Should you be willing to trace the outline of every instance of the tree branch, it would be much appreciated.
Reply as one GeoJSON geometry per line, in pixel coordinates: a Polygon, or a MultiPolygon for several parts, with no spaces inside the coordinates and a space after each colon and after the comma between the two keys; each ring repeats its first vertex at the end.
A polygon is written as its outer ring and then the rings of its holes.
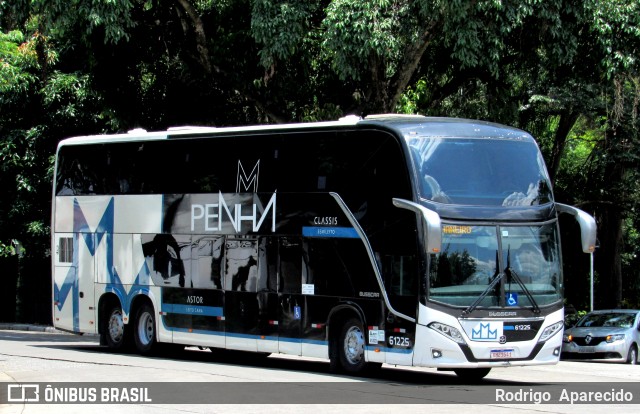
{"type": "Polygon", "coordinates": [[[396,105],[407,86],[417,69],[421,59],[432,40],[432,31],[440,21],[432,20],[428,27],[424,31],[417,42],[407,45],[404,55],[403,63],[390,84],[389,89],[391,98],[387,104],[388,108],[393,109],[396,105]]]}
{"type": "Polygon", "coordinates": [[[218,68],[211,64],[207,42],[207,38],[202,20],[195,9],[188,0],[176,0],[184,10],[191,21],[193,25],[196,39],[196,47],[198,54],[200,63],[207,74],[212,74],[212,69],[219,73],[218,68]]]}

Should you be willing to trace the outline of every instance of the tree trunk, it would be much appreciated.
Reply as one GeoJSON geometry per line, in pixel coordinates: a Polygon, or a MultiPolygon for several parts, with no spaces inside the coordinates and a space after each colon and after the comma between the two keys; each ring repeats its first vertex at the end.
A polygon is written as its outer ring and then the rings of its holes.
{"type": "Polygon", "coordinates": [[[557,175],[566,144],[568,135],[579,117],[579,113],[569,110],[561,112],[560,116],[559,123],[555,133],[555,137],[550,161],[548,167],[551,181],[554,182],[557,175]]]}
{"type": "Polygon", "coordinates": [[[600,246],[595,255],[595,265],[597,273],[597,289],[595,289],[594,300],[596,309],[603,309],[620,307],[622,299],[622,271],[620,249],[623,243],[622,224],[623,223],[621,211],[619,206],[609,204],[598,209],[598,237],[600,246]]]}
{"type": "Polygon", "coordinates": [[[209,51],[207,44],[208,41],[205,32],[203,22],[196,10],[188,0],[177,0],[178,3],[186,13],[193,27],[196,41],[196,48],[198,55],[198,59],[205,73],[209,76],[212,72],[212,68],[218,71],[216,67],[211,64],[209,51]]]}
{"type": "Polygon", "coordinates": [[[605,193],[606,201],[599,204],[596,210],[598,222],[598,235],[600,246],[597,252],[596,266],[598,273],[598,294],[601,298],[597,301],[602,308],[616,308],[621,306],[622,298],[622,272],[621,251],[623,244],[623,211],[628,195],[615,185],[620,185],[624,182],[626,167],[623,160],[625,133],[622,127],[613,127],[608,135],[608,139],[605,144],[606,164],[603,170],[604,182],[610,184],[605,193]]]}

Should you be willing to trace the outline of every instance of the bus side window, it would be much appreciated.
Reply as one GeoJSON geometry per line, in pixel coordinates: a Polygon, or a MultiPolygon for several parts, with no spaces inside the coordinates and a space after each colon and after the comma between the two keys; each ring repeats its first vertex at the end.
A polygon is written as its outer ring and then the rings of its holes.
{"type": "Polygon", "coordinates": [[[277,238],[273,237],[263,237],[259,239],[258,246],[258,271],[257,292],[276,292],[277,288],[277,260],[276,260],[278,252],[277,238]]]}
{"type": "Polygon", "coordinates": [[[302,250],[300,238],[283,237],[280,241],[279,255],[280,261],[279,276],[280,274],[278,291],[282,293],[301,293],[302,271],[302,250]]]}
{"type": "Polygon", "coordinates": [[[223,285],[222,278],[222,250],[224,243],[224,237],[214,237],[200,240],[198,245],[197,264],[197,272],[194,276],[198,279],[193,281],[193,287],[202,287],[218,289],[222,289],[223,285]]]}
{"type": "Polygon", "coordinates": [[[356,291],[344,255],[349,255],[352,251],[340,243],[344,240],[310,238],[305,240],[305,249],[308,260],[308,267],[309,271],[308,278],[306,282],[314,285],[314,294],[342,296],[353,296],[356,291]]]}
{"type": "Polygon", "coordinates": [[[389,274],[391,275],[390,292],[391,294],[399,296],[417,296],[417,287],[415,270],[415,257],[409,256],[390,256],[392,255],[386,257],[384,261],[389,267],[389,274]]]}
{"type": "Polygon", "coordinates": [[[225,260],[225,290],[234,291],[253,292],[257,292],[258,266],[258,249],[257,240],[249,240],[241,239],[235,240],[227,239],[226,243],[225,260]]]}

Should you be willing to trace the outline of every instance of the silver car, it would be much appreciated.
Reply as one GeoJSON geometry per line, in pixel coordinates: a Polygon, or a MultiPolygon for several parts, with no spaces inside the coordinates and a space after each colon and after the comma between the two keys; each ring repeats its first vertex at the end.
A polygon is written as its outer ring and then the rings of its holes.
{"type": "Polygon", "coordinates": [[[566,359],[592,359],[605,360],[613,362],[626,362],[634,365],[638,363],[638,348],[640,344],[640,310],[602,310],[590,312],[579,320],[575,326],[565,330],[563,340],[561,358],[566,359]]]}

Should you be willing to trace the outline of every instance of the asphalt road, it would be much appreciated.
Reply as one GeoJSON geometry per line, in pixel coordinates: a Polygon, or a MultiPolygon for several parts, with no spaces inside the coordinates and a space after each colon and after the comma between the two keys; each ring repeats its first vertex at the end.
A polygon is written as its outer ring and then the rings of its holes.
{"type": "Polygon", "coordinates": [[[462,409],[480,413],[592,413],[615,410],[615,413],[636,413],[640,408],[640,366],[604,363],[563,361],[553,366],[494,368],[481,385],[462,383],[454,374],[430,369],[386,366],[359,378],[330,374],[328,361],[279,356],[259,357],[247,354],[189,348],[185,351],[151,357],[114,353],[99,345],[95,336],[84,337],[54,332],[39,332],[15,330],[0,330],[0,397],[0,401],[13,401],[0,406],[0,413],[86,413],[97,409],[100,413],[232,413],[299,412],[310,409],[324,413],[430,412],[459,414],[462,409]],[[19,384],[38,387],[38,397],[49,402],[36,404],[18,402],[21,392],[34,389],[15,387],[19,384]],[[595,398],[596,392],[615,401],[604,404],[591,403],[568,404],[562,393],[571,398],[595,398]],[[126,402],[130,404],[94,404],[93,401],[126,402]],[[59,404],[74,399],[91,403],[59,404]],[[622,400],[630,398],[633,404],[624,404],[622,400]]]}

